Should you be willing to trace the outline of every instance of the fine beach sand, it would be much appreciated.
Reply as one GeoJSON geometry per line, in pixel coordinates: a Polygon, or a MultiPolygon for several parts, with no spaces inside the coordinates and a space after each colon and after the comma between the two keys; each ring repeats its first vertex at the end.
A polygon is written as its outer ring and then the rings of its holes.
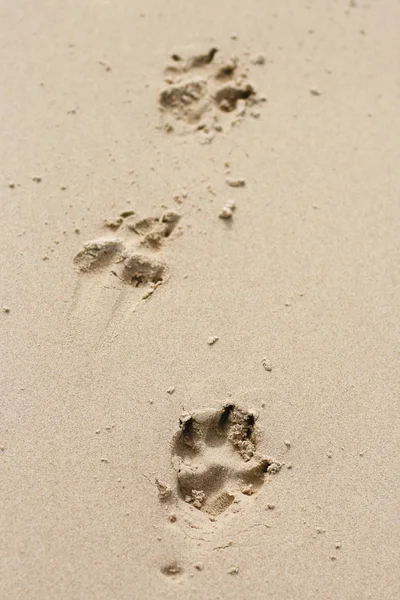
{"type": "Polygon", "coordinates": [[[261,599],[390,600],[400,597],[399,554],[400,234],[399,3],[394,0],[371,1],[227,0],[87,1],[3,0],[0,7],[1,169],[0,418],[1,600],[261,599]]]}

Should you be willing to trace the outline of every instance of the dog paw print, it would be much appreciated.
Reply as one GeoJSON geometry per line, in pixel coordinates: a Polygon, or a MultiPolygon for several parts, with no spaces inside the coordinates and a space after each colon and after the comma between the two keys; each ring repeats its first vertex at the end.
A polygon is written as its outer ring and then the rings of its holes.
{"type": "Polygon", "coordinates": [[[182,131],[188,130],[201,131],[210,142],[215,133],[223,130],[224,125],[233,126],[240,122],[249,110],[252,117],[258,117],[259,113],[254,106],[266,99],[258,96],[255,88],[248,80],[248,66],[242,65],[237,56],[223,58],[216,47],[211,47],[197,52],[192,49],[184,49],[171,55],[171,59],[164,72],[167,85],[161,92],[159,96],[159,107],[165,118],[165,131],[170,132],[180,125],[182,131]]]}
{"type": "Polygon", "coordinates": [[[104,222],[105,235],[84,243],[73,259],[79,276],[72,298],[68,314],[71,327],[79,342],[96,352],[106,349],[126,327],[128,322],[141,304],[153,295],[156,290],[169,279],[170,269],[163,256],[163,250],[180,220],[180,215],[169,209],[159,216],[143,217],[130,210],[122,213],[116,218],[104,222]],[[88,327],[92,334],[87,335],[88,327]]]}
{"type": "Polygon", "coordinates": [[[239,408],[232,404],[228,404],[218,411],[210,410],[181,415],[180,428],[173,440],[172,462],[177,474],[177,493],[182,500],[199,510],[216,516],[227,510],[232,503],[242,495],[249,496],[256,494],[268,476],[279,471],[281,465],[271,459],[258,455],[257,450],[258,435],[255,424],[256,420],[254,415],[239,408]]]}
{"type": "Polygon", "coordinates": [[[104,226],[118,235],[117,236],[100,238],[85,243],[73,260],[81,273],[92,273],[107,270],[122,282],[138,287],[147,285],[158,286],[168,278],[169,269],[164,262],[154,257],[153,252],[161,249],[165,241],[172,233],[179,221],[180,215],[170,209],[158,217],[148,217],[144,218],[131,211],[123,212],[117,219],[110,221],[105,221],[104,226]]]}

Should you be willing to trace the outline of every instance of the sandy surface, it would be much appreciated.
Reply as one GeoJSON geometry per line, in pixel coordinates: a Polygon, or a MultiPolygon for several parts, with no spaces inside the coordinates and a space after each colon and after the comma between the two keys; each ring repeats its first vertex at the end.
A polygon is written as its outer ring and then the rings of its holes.
{"type": "Polygon", "coordinates": [[[376,2],[186,1],[4,0],[0,5],[1,49],[1,313],[0,526],[1,530],[0,597],[5,600],[186,598],[363,599],[389,600],[399,597],[399,440],[400,238],[399,3],[394,0],[376,2]],[[250,97],[218,105],[217,67],[234,54],[243,78],[237,86],[253,85],[250,97]],[[172,52],[194,42],[206,52],[217,47],[216,55],[194,66],[192,50],[181,51],[178,72],[164,72],[172,52]],[[202,81],[201,130],[195,131],[190,103],[179,86],[202,81]],[[242,187],[229,187],[227,180],[245,179],[242,187]]]}

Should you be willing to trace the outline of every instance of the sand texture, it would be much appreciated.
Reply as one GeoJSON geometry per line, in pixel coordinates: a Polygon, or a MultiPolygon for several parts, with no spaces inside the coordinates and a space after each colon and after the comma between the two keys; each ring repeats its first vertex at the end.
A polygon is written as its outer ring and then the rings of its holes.
{"type": "Polygon", "coordinates": [[[400,597],[400,418],[400,4],[395,0],[290,0],[204,1],[174,0],[3,0],[0,7],[1,208],[0,265],[0,531],[1,535],[0,600],[345,600],[394,600],[400,597]]]}

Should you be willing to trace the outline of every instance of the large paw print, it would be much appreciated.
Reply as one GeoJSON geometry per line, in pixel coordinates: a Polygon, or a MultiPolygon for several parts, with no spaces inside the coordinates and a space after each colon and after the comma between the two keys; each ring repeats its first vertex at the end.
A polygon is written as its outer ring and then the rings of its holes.
{"type": "Polygon", "coordinates": [[[177,474],[178,496],[198,509],[217,516],[227,509],[240,494],[251,495],[257,492],[264,482],[267,475],[279,471],[280,464],[268,458],[257,455],[257,435],[254,415],[229,404],[219,411],[207,410],[190,414],[183,414],[180,420],[180,429],[174,438],[172,461],[177,474]]]}

